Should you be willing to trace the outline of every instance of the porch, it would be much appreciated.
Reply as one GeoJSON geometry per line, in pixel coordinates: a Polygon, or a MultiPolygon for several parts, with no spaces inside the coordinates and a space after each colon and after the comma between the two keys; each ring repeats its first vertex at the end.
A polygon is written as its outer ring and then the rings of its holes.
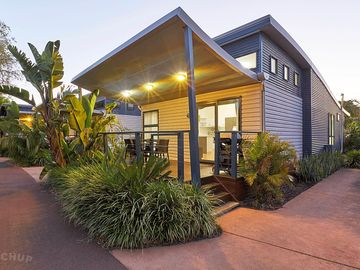
{"type": "MultiPolygon", "coordinates": [[[[88,90],[99,89],[106,97],[119,99],[139,105],[143,112],[158,111],[158,123],[145,126],[143,131],[132,132],[133,141],[136,158],[140,158],[146,156],[142,152],[147,151],[146,155],[150,155],[157,151],[150,143],[146,151],[143,140],[158,136],[169,140],[168,156],[173,165],[176,176],[182,181],[191,179],[191,183],[198,188],[201,184],[202,174],[208,176],[211,165],[205,166],[200,163],[203,157],[205,144],[210,146],[214,140],[213,152],[206,151],[208,156],[213,156],[213,174],[220,175],[222,170],[228,172],[233,179],[237,179],[237,167],[239,139],[243,139],[244,134],[249,133],[253,136],[262,131],[262,89],[261,76],[244,67],[227,53],[197,26],[180,7],[162,18],[105,56],[82,72],[73,79],[73,83],[88,90]],[[199,146],[199,101],[208,102],[218,101],[225,98],[243,100],[243,93],[249,97],[255,97],[253,101],[246,98],[239,108],[236,122],[232,116],[230,122],[231,129],[224,128],[220,129],[216,123],[210,135],[206,135],[208,141],[199,146]],[[227,169],[222,168],[221,153],[221,141],[223,137],[229,139],[229,160],[227,169]],[[252,130],[248,127],[257,127],[252,130]]],[[[107,148],[107,136],[114,133],[104,133],[105,153],[107,148]]],[[[130,134],[130,132],[116,134],[121,136],[130,134]]]]}

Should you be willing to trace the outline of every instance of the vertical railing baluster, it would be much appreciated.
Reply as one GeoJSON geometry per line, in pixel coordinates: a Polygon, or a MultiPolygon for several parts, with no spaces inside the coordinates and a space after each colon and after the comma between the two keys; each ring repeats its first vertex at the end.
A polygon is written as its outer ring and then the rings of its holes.
{"type": "Polygon", "coordinates": [[[178,165],[177,163],[178,169],[178,177],[179,181],[183,182],[184,180],[184,132],[178,132],[177,136],[178,154],[177,152],[178,165]]]}
{"type": "Polygon", "coordinates": [[[107,169],[109,168],[108,159],[108,149],[107,134],[105,133],[103,133],[103,138],[104,150],[105,160],[105,164],[107,169]]]}
{"type": "Polygon", "coordinates": [[[142,153],[141,152],[141,139],[140,134],[141,133],[137,132],[135,134],[135,147],[136,157],[137,161],[140,161],[142,153]]]}
{"type": "Polygon", "coordinates": [[[220,165],[220,133],[217,131],[215,131],[215,139],[214,144],[215,142],[214,160],[215,164],[214,169],[214,173],[215,175],[219,175],[220,165]]]}
{"type": "Polygon", "coordinates": [[[237,132],[232,132],[231,135],[231,175],[233,178],[237,178],[237,132]]]}

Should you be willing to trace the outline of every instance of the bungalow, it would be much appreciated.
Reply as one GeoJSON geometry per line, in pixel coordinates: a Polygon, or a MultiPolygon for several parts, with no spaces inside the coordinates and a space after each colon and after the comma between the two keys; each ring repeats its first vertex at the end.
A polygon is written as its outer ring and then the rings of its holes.
{"type": "MultiPolygon", "coordinates": [[[[341,149],[342,141],[343,113],[347,114],[332,93],[320,73],[309,58],[295,41],[275,19],[268,15],[232,30],[214,38],[210,38],[181,8],[177,8],[118,47],[76,76],[72,82],[80,87],[90,90],[99,88],[106,97],[133,102],[141,107],[144,133],[155,132],[169,137],[171,132],[179,132],[177,139],[170,140],[170,159],[183,159],[191,161],[191,178],[194,184],[200,184],[200,162],[215,162],[214,174],[219,175],[219,141],[221,137],[231,137],[231,175],[236,177],[236,141],[238,137],[251,136],[255,133],[267,131],[292,144],[300,157],[313,154],[328,149],[341,149]],[[189,134],[183,138],[179,131],[189,134]]],[[[178,176],[183,176],[181,167],[178,176]]]]}

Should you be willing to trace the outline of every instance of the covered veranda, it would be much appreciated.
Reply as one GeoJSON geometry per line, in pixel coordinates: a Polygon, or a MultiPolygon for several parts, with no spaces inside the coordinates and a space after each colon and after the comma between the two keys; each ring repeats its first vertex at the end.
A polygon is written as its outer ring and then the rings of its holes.
{"type": "MultiPolygon", "coordinates": [[[[209,37],[181,8],[177,8],[108,54],[76,76],[72,82],[80,87],[89,90],[100,89],[102,95],[111,98],[124,100],[140,106],[150,104],[187,97],[188,108],[189,130],[185,131],[177,130],[175,122],[171,131],[162,131],[160,125],[159,130],[151,133],[156,135],[162,132],[174,132],[181,135],[177,136],[178,144],[177,164],[180,177],[184,175],[184,146],[183,142],[184,134],[189,137],[189,152],[192,184],[200,186],[200,169],[198,131],[198,119],[195,95],[261,83],[256,74],[242,66],[209,37]]],[[[231,169],[236,176],[236,139],[245,132],[229,130],[229,135],[232,139],[231,144],[231,149],[233,165],[231,169]]],[[[140,140],[144,138],[143,131],[134,132],[138,146],[140,144],[140,140]]],[[[218,172],[216,156],[217,152],[215,147],[215,173],[218,172]]],[[[220,133],[215,133],[215,143],[220,137],[220,133]]]]}

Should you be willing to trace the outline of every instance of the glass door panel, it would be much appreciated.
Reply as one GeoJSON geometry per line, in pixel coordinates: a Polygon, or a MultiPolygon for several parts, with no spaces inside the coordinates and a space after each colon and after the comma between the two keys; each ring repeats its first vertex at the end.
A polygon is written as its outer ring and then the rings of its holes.
{"type": "Polygon", "coordinates": [[[211,105],[199,106],[198,112],[199,130],[199,145],[200,161],[214,161],[214,132],[216,127],[215,124],[215,114],[216,108],[215,103],[211,105]]]}
{"type": "MultiPolygon", "coordinates": [[[[219,131],[238,131],[239,129],[239,99],[229,99],[231,100],[220,101],[218,102],[217,111],[217,127],[219,131]]],[[[221,137],[231,137],[231,133],[224,133],[226,134],[221,134],[221,137]]]]}

